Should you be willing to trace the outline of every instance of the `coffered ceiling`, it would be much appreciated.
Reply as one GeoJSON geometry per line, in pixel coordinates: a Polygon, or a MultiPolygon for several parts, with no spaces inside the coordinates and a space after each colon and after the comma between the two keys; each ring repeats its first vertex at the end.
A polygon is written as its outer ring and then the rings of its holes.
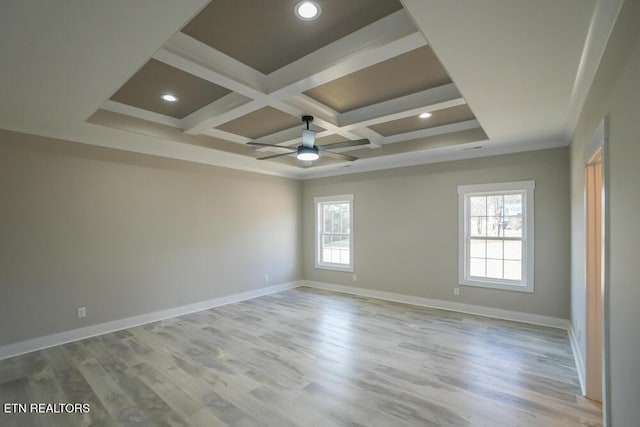
{"type": "Polygon", "coordinates": [[[80,142],[284,176],[303,178],[566,145],[573,117],[599,52],[589,52],[588,33],[597,24],[603,35],[614,21],[592,19],[596,0],[546,0],[518,6],[507,0],[496,0],[465,6],[430,0],[317,0],[322,12],[316,20],[302,21],[293,13],[297,0],[183,0],[141,0],[124,8],[113,2],[25,2],[10,0],[3,2],[0,26],[4,102],[0,106],[0,127],[80,142]],[[252,148],[245,143],[252,141],[288,146],[300,145],[303,114],[313,115],[318,145],[367,138],[372,144],[334,150],[360,158],[352,163],[326,152],[316,162],[300,162],[293,155],[260,161],[255,158],[284,151],[277,148],[252,148]],[[162,94],[176,95],[178,102],[163,101],[162,94]],[[428,111],[430,118],[417,117],[428,111]]]}
{"type": "MultiPolygon", "coordinates": [[[[486,140],[486,136],[465,100],[426,41],[397,0],[320,1],[321,14],[313,21],[300,20],[294,13],[295,0],[260,2],[248,0],[220,0],[211,2],[174,35],[100,107],[89,122],[139,132],[149,128],[135,123],[135,119],[175,128],[183,132],[182,141],[193,135],[243,145],[251,141],[294,147],[301,143],[302,115],[312,114],[319,144],[367,138],[372,143],[366,147],[345,147],[338,150],[364,159],[430,149],[430,138],[438,137],[440,147],[443,135],[451,135],[450,145],[486,140]],[[160,97],[164,94],[174,95],[179,101],[169,103],[160,97]],[[102,111],[117,113],[110,122],[102,111]],[[429,119],[416,117],[427,112],[433,114],[429,119]],[[121,116],[128,116],[127,126],[121,116]]],[[[347,162],[343,157],[324,151],[319,161],[303,162],[292,157],[276,157],[267,161],[301,170],[334,166],[347,162]]],[[[281,149],[268,147],[255,150],[238,150],[230,144],[216,144],[215,148],[254,158],[283,153],[281,149]]]]}

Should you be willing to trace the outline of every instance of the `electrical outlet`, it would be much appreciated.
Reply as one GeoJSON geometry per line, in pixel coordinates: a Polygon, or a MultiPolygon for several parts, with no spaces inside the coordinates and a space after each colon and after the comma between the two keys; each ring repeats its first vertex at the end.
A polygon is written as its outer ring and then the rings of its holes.
{"type": "Polygon", "coordinates": [[[454,296],[459,296],[460,294],[460,288],[456,287],[457,288],[454,288],[453,292],[454,296]]]}
{"type": "Polygon", "coordinates": [[[78,308],[77,309],[77,318],[82,318],[86,317],[86,308],[84,307],[80,307],[78,308]]]}
{"type": "Polygon", "coordinates": [[[265,282],[269,282],[270,280],[270,278],[268,274],[265,274],[264,279],[265,282]]]}
{"type": "Polygon", "coordinates": [[[353,274],[352,277],[353,282],[356,282],[357,280],[357,275],[355,274],[353,274]]]}

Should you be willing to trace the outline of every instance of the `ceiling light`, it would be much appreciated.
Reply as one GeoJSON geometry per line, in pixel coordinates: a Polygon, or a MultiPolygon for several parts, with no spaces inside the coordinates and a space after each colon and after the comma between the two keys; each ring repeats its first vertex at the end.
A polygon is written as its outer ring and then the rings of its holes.
{"type": "Polygon", "coordinates": [[[424,119],[428,118],[432,116],[432,114],[428,112],[425,112],[421,114],[420,113],[419,118],[424,119]]]}
{"type": "Polygon", "coordinates": [[[172,94],[166,93],[161,96],[162,99],[168,102],[176,102],[179,100],[176,96],[172,94]]]}
{"type": "Polygon", "coordinates": [[[320,15],[321,11],[319,4],[314,1],[302,1],[297,3],[294,9],[295,13],[297,17],[303,20],[314,20],[320,15]]]}
{"type": "Polygon", "coordinates": [[[311,161],[316,160],[319,158],[318,149],[317,147],[307,147],[301,146],[299,147],[298,148],[297,155],[297,159],[304,161],[311,161]]]}

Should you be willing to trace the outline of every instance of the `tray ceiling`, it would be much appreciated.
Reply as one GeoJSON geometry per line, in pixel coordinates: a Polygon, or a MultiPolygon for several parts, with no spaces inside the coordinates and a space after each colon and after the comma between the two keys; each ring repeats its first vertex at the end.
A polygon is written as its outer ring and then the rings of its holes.
{"type": "Polygon", "coordinates": [[[0,16],[0,49],[3,59],[3,102],[0,106],[0,128],[192,161],[302,178],[566,145],[597,63],[616,14],[593,13],[607,7],[601,0],[546,0],[524,4],[503,0],[481,5],[429,0],[359,0],[347,1],[317,0],[323,11],[316,21],[298,21],[292,10],[297,0],[250,1],[246,0],[141,0],[128,5],[125,12],[115,3],[88,4],[9,1],[0,16]],[[288,157],[259,162],[254,159],[277,150],[251,148],[245,143],[253,140],[290,146],[300,144],[301,115],[313,114],[318,144],[365,138],[373,144],[343,150],[361,159],[351,164],[327,156],[309,165],[288,157]],[[176,94],[180,101],[170,105],[159,98],[164,92],[176,94]],[[428,120],[416,117],[425,111],[433,114],[428,120]],[[597,41],[591,43],[587,37],[593,29],[597,41]],[[481,145],[483,150],[466,150],[481,145]]]}
{"type": "MultiPolygon", "coordinates": [[[[185,134],[243,145],[250,141],[289,146],[301,144],[301,115],[315,115],[314,128],[318,133],[318,144],[366,138],[372,142],[366,147],[342,148],[340,152],[358,152],[362,158],[379,157],[398,152],[407,153],[430,146],[419,143],[444,135],[452,135],[452,145],[459,144],[461,134],[472,142],[487,139],[473,113],[425,39],[396,0],[320,1],[322,14],[313,21],[299,20],[293,12],[294,1],[288,0],[258,2],[247,0],[223,0],[209,3],[177,33],[102,106],[103,110],[178,129],[185,134]],[[159,97],[164,93],[171,93],[180,99],[170,104],[159,97]],[[432,118],[417,119],[422,112],[432,112],[432,118]],[[388,144],[397,144],[393,150],[385,149],[388,144]],[[464,133],[472,128],[477,132],[464,133]]],[[[340,157],[323,152],[323,159],[312,163],[299,161],[293,157],[275,158],[268,161],[301,169],[314,168],[344,163],[340,157]]],[[[105,115],[93,115],[89,121],[125,129],[124,121],[105,115]]],[[[247,151],[217,148],[252,157],[264,157],[266,152],[279,153],[278,148],[262,148],[247,151]]],[[[137,133],[150,126],[134,126],[137,133]]],[[[208,146],[221,147],[219,142],[208,146]]]]}

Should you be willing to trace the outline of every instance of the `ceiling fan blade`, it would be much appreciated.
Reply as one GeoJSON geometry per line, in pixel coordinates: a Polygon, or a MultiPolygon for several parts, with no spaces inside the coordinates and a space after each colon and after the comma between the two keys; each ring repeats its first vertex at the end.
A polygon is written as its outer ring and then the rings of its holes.
{"type": "Polygon", "coordinates": [[[359,140],[354,140],[338,142],[336,143],[326,144],[318,146],[319,150],[335,149],[355,146],[366,145],[371,143],[368,139],[361,139],[359,140]]]}
{"type": "Polygon", "coordinates": [[[247,142],[246,145],[249,145],[259,147],[272,147],[285,149],[293,151],[297,151],[297,147],[292,147],[279,145],[262,143],[254,142],[247,142]]]}
{"type": "Polygon", "coordinates": [[[357,157],[341,153],[337,153],[328,151],[323,151],[321,156],[324,156],[342,160],[354,161],[358,159],[357,157]]]}
{"type": "Polygon", "coordinates": [[[257,160],[265,160],[279,157],[283,156],[287,156],[295,153],[293,152],[289,152],[291,153],[282,153],[268,156],[262,157],[257,158],[257,160]]]}

